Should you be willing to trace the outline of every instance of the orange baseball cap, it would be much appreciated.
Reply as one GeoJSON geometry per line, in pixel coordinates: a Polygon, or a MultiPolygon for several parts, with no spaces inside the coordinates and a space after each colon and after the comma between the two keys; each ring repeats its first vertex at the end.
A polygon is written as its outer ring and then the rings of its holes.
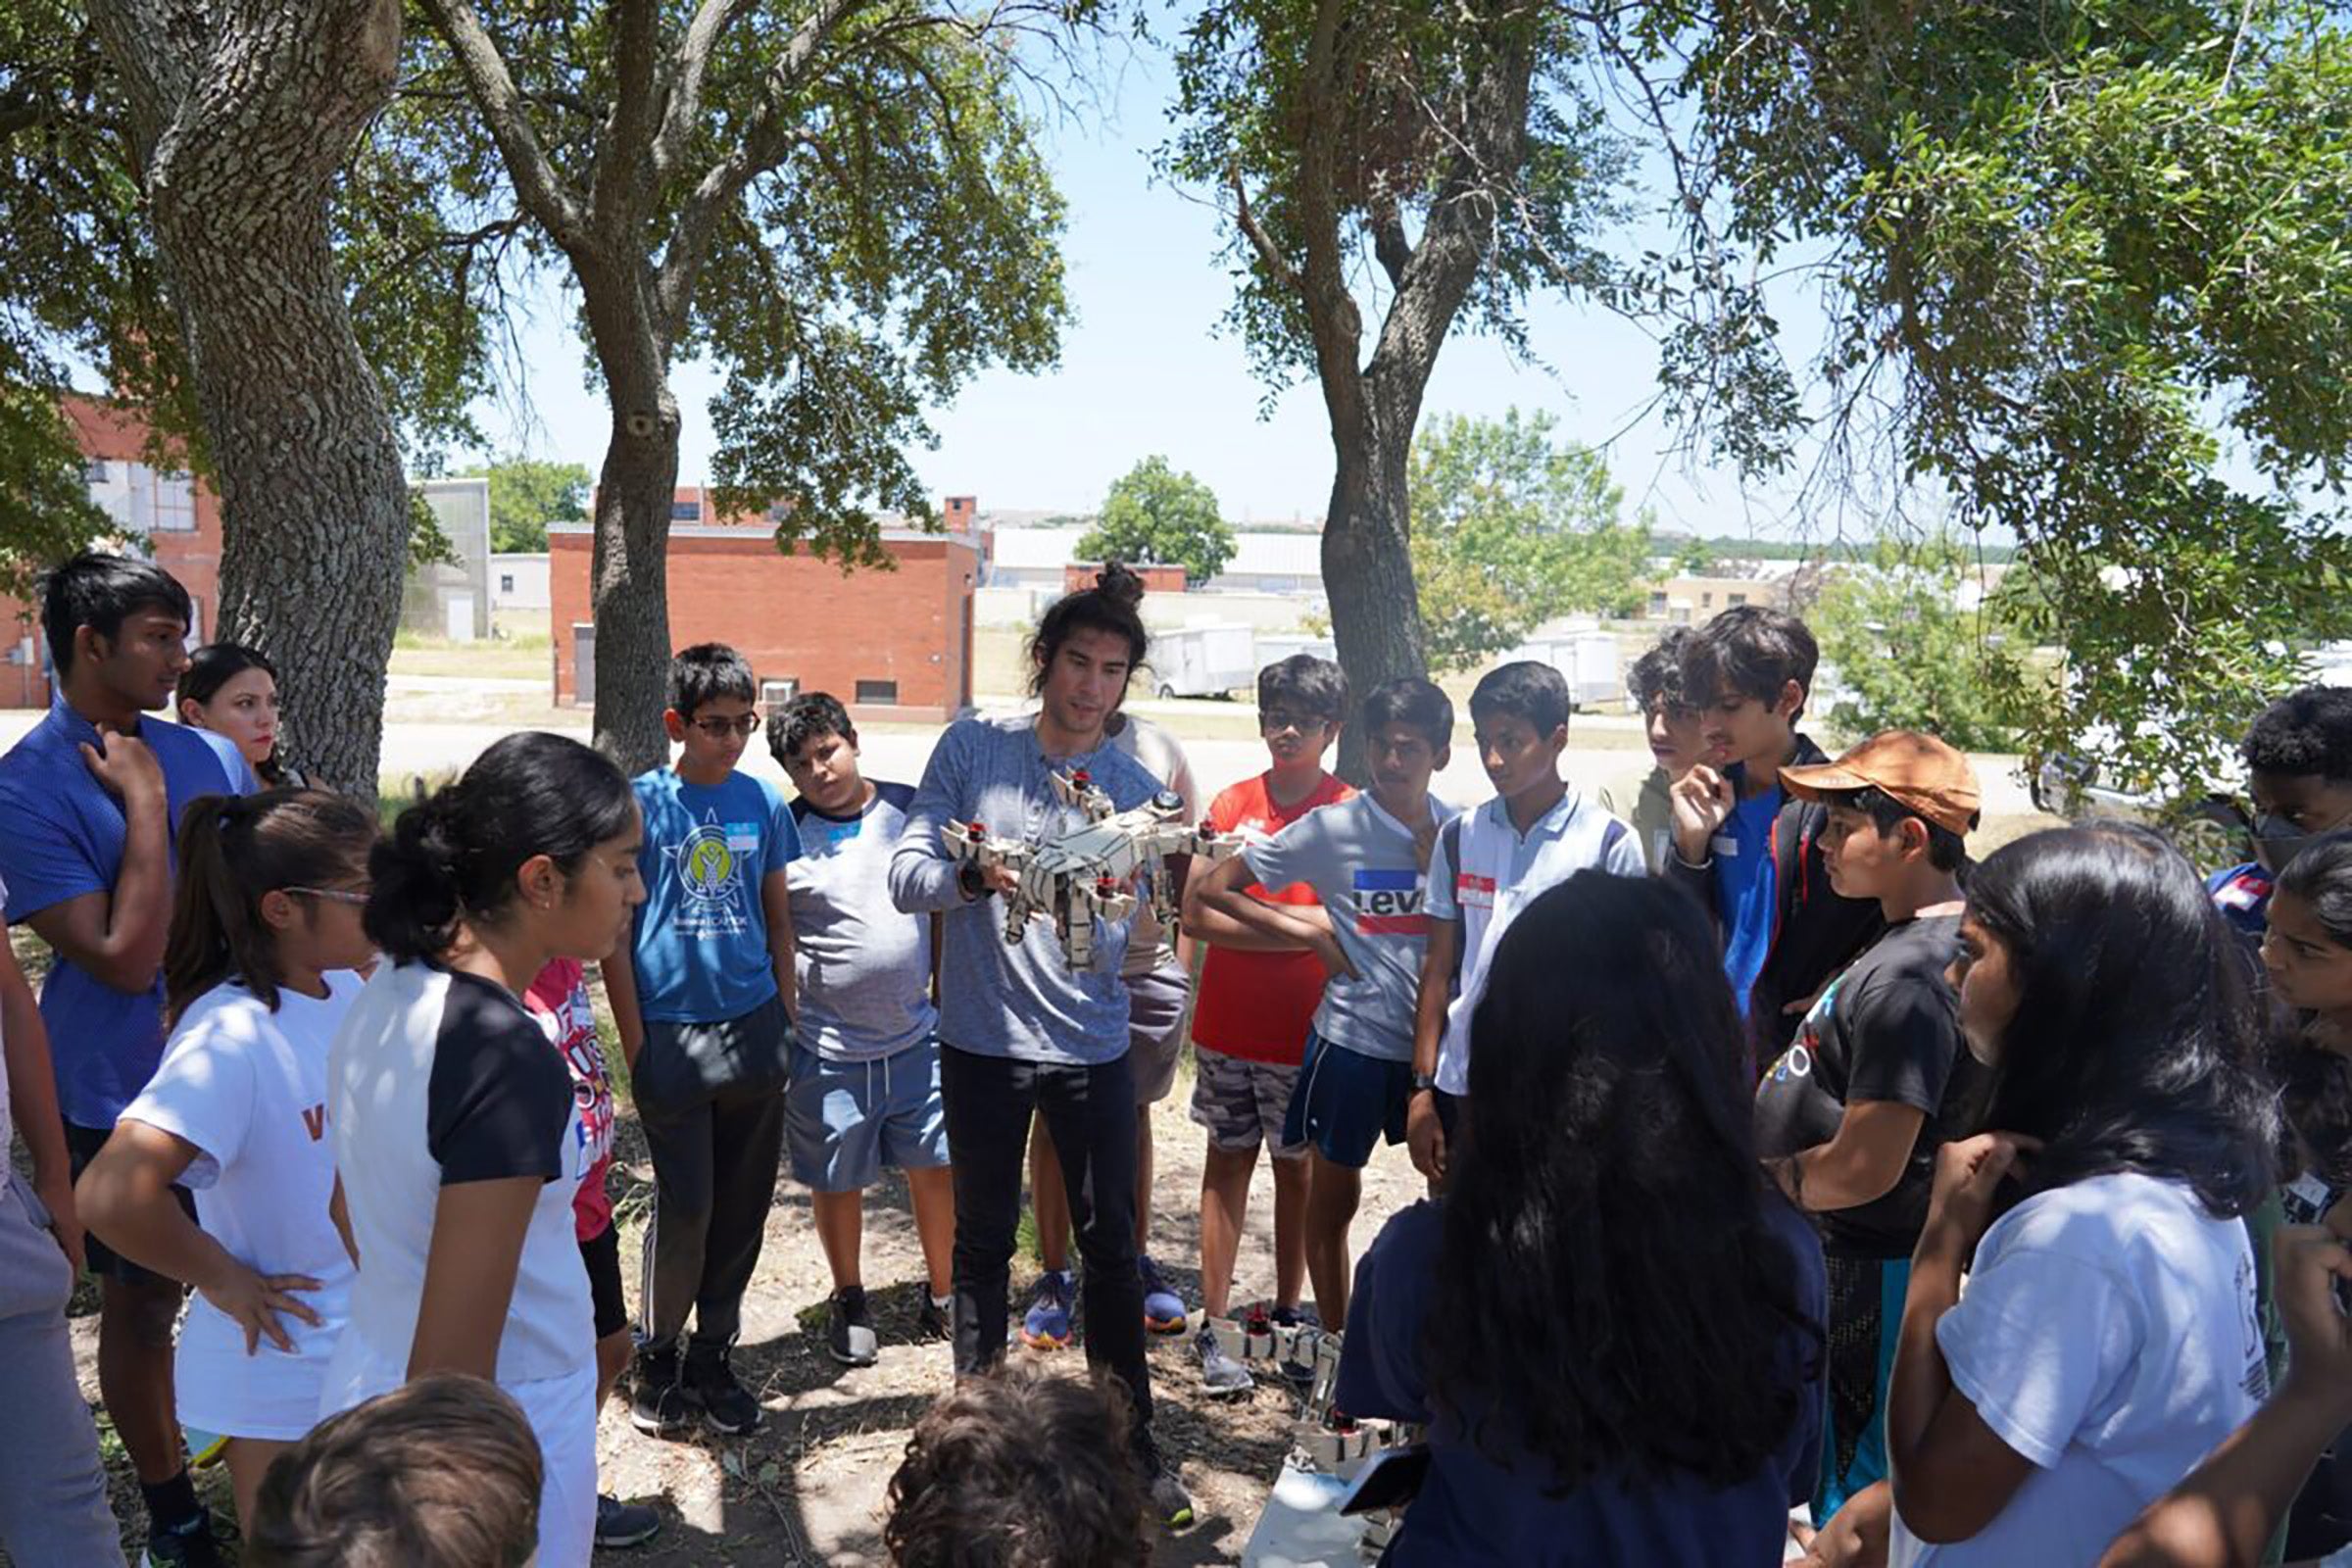
{"type": "Polygon", "coordinates": [[[1827,795],[1875,788],[1929,821],[1964,837],[1977,824],[1981,807],[1981,787],[1966,756],[1940,739],[1915,732],[1895,729],[1871,737],[1829,763],[1784,767],[1779,777],[1792,795],[1815,801],[1827,795]]]}

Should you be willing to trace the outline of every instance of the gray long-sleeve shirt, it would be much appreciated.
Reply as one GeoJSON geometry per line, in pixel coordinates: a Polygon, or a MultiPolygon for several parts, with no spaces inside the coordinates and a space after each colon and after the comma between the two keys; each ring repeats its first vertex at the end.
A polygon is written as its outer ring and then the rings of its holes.
{"type": "Polygon", "coordinates": [[[966,901],[939,833],[947,821],[979,822],[996,838],[1034,843],[1084,823],[1083,813],[1057,800],[1048,774],[1084,767],[1120,810],[1135,808],[1160,788],[1143,767],[1108,744],[1082,756],[1049,760],[1039,746],[1032,717],[958,720],[942,735],[925,769],[890,868],[890,892],[898,908],[909,912],[945,911],[939,1010],[942,1043],[974,1054],[1052,1063],[1092,1065],[1114,1060],[1128,1050],[1128,997],[1119,973],[1132,921],[1098,922],[1094,970],[1074,973],[1050,922],[1033,920],[1018,947],[1004,943],[1004,903],[996,895],[966,901]]]}

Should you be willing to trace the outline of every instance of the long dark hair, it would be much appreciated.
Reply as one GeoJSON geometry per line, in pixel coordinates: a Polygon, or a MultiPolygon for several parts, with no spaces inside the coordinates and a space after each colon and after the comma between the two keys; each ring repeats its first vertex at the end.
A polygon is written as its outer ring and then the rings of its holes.
{"type": "MultiPolygon", "coordinates": [[[[184,719],[184,704],[192,701],[203,707],[210,704],[229,680],[256,668],[269,675],[273,685],[279,680],[275,664],[258,651],[238,643],[216,642],[197,649],[180,676],[172,700],[172,716],[184,719]]],[[[256,766],[256,773],[266,785],[275,786],[286,781],[281,743],[273,743],[271,755],[256,766]]]]}
{"type": "Polygon", "coordinates": [[[191,1003],[223,981],[236,977],[263,1004],[274,1011],[283,978],[273,934],[262,915],[261,901],[268,893],[295,887],[322,887],[352,876],[364,865],[379,832],[374,812],[355,801],[323,791],[279,789],[246,797],[206,796],[188,803],[176,835],[177,876],[164,967],[168,1018],[174,1022],[191,1003]]]}
{"type": "Polygon", "coordinates": [[[1543,895],[1514,920],[1498,947],[1472,1027],[1469,1113],[1448,1175],[1443,1254],[1424,1349],[1436,1400],[1498,1460],[1533,1451],[1565,1490],[1603,1470],[1657,1478],[1688,1474],[1717,1488],[1748,1479],[1785,1441],[1798,1415],[1804,1357],[1791,1354],[1791,1328],[1814,1333],[1798,1299],[1799,1263],[1767,1213],[1786,1201],[1767,1187],[1754,1153],[1742,1036],[1714,937],[1692,900],[1662,884],[1587,870],[1543,895]]]}
{"type": "MultiPolygon", "coordinates": [[[[2332,1186],[2352,1186],[2352,1061],[2337,1052],[2315,1045],[2308,1036],[2309,1019],[2280,1012],[2272,1031],[2271,1064],[2280,1089],[2284,1116],[2295,1137],[2286,1145],[2284,1163],[2297,1172],[2308,1164],[2332,1186]]],[[[2340,831],[2316,838],[2294,858],[2276,882],[2275,895],[2289,895],[2307,906],[2331,942],[2352,950],[2352,832],[2340,831]]]]}
{"type": "Polygon", "coordinates": [[[1969,918],[2003,947],[2018,989],[2018,1005],[1998,1044],[1982,1125],[2042,1139],[2022,1186],[2029,1193],[2120,1171],[2185,1182],[2215,1217],[2239,1217],[2256,1207],[2274,1185],[2278,1107],[2260,1064],[2260,1031],[2240,952],[2187,861],[2159,835],[2138,825],[2099,821],[2037,833],[2004,846],[1978,866],[1969,887],[1969,918]]]}
{"type": "Polygon", "coordinates": [[[477,758],[462,776],[402,812],[390,837],[378,843],[370,858],[371,888],[364,927],[379,948],[398,961],[437,956],[451,946],[461,920],[494,921],[516,895],[515,874],[527,860],[544,854],[568,875],[593,849],[620,835],[630,822],[635,798],[626,779],[612,761],[582,743],[551,733],[526,731],[504,737],[477,758]]]}
{"type": "Polygon", "coordinates": [[[1129,675],[1145,661],[1150,640],[1138,608],[1146,590],[1140,576],[1115,560],[1101,568],[1094,587],[1063,597],[1047,610],[1028,647],[1032,664],[1031,695],[1043,694],[1047,674],[1060,647],[1079,629],[1101,630],[1125,639],[1130,651],[1129,675]]]}

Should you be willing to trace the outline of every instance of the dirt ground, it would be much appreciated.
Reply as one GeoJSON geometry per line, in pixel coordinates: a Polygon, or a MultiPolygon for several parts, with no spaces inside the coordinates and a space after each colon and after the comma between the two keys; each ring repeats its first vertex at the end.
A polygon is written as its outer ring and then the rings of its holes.
{"type": "MultiPolygon", "coordinates": [[[[779,1183],[760,1264],[748,1297],[735,1367],[768,1412],[761,1430],[747,1439],[666,1442],[639,1435],[626,1419],[625,1391],[602,1414],[599,1477],[606,1491],[661,1509],[663,1531],[641,1548],[598,1552],[598,1562],[787,1568],[880,1563],[884,1494],[914,1421],[952,1378],[948,1345],[914,1338],[924,1272],[904,1184],[894,1177],[868,1194],[863,1267],[883,1350],[875,1367],[843,1369],[825,1353],[821,1339],[830,1279],[811,1228],[808,1194],[786,1175],[779,1183]]],[[[1211,1398],[1200,1390],[1188,1340],[1155,1339],[1151,1353],[1159,1443],[1194,1494],[1198,1523],[1184,1534],[1156,1536],[1154,1563],[1188,1565],[1237,1562],[1288,1447],[1293,1397],[1272,1378],[1243,1398],[1211,1398]]],[[[1189,1117],[1190,1061],[1152,1119],[1157,1167],[1152,1251],[1197,1307],[1199,1201],[1203,1133],[1189,1117]]],[[[652,1172],[633,1113],[623,1113],[612,1181],[630,1300],[637,1300],[635,1258],[652,1199],[652,1172]]],[[[1401,1148],[1380,1150],[1365,1175],[1363,1207],[1352,1236],[1359,1253],[1388,1215],[1418,1198],[1422,1185],[1401,1148]]],[[[1237,1305],[1272,1294],[1271,1176],[1260,1161],[1233,1297],[1237,1305]]],[[[136,1562],[145,1525],[124,1455],[101,1416],[101,1436],[130,1561],[136,1562]]],[[[74,1307],[74,1336],[85,1393],[95,1406],[95,1294],[86,1285],[74,1307]]],[[[223,1522],[232,1512],[224,1470],[202,1473],[200,1488],[223,1522]]],[[[1015,1259],[1015,1311],[1037,1272],[1034,1258],[1015,1259]]],[[[1043,1357],[1053,1366],[1083,1369],[1082,1347],[1043,1357]]]]}

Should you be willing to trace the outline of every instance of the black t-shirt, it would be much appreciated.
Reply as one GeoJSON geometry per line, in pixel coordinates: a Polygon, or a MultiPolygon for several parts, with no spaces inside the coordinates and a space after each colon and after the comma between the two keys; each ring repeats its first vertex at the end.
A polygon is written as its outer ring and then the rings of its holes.
{"type": "Polygon", "coordinates": [[[1927,1113],[1905,1171],[1893,1189],[1866,1204],[1813,1214],[1828,1252],[1848,1257],[1886,1258],[1909,1256],[1924,1225],[1936,1151],[1955,1131],[1976,1087],[1977,1070],[1958,1030],[1955,996],[1943,975],[1957,950],[1958,914],[1920,917],[1891,927],[1821,994],[1787,1050],[1765,1074],[1757,1093],[1754,1121],[1760,1156],[1777,1159],[1832,1140],[1849,1102],[1893,1102],[1927,1113]]]}
{"type": "Polygon", "coordinates": [[[574,1091],[564,1057],[549,1049],[548,1034],[523,1005],[502,988],[471,974],[452,971],[429,1078],[426,1110],[427,1150],[440,1165],[443,1185],[529,1176],[552,1182],[564,1174],[564,1147],[574,1091]]]}

